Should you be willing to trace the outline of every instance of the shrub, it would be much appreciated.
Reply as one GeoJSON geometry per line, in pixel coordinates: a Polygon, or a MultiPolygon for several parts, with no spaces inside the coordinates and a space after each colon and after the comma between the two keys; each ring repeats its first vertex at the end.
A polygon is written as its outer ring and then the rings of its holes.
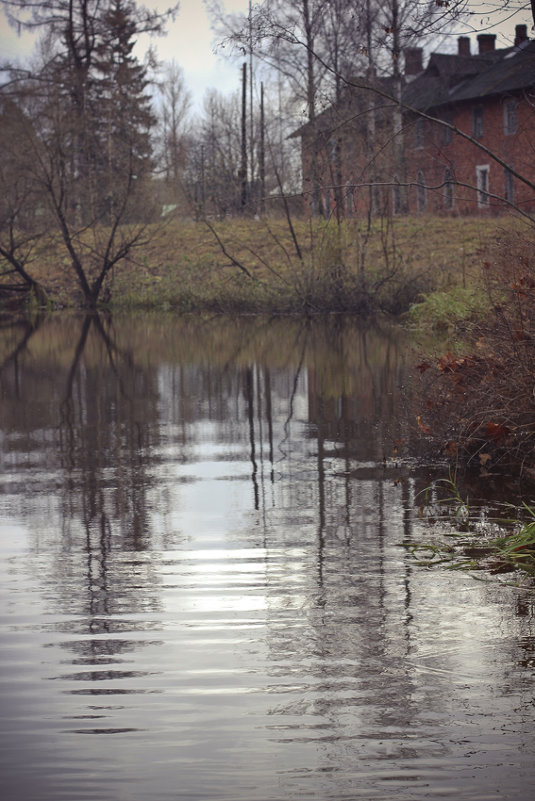
{"type": "Polygon", "coordinates": [[[447,353],[433,361],[426,360],[418,366],[426,384],[427,408],[420,413],[424,428],[441,438],[448,455],[457,459],[464,458],[487,469],[498,462],[535,478],[535,250],[532,235],[526,235],[521,239],[503,239],[492,255],[482,266],[482,271],[489,311],[488,316],[474,327],[471,352],[460,356],[447,353]]]}

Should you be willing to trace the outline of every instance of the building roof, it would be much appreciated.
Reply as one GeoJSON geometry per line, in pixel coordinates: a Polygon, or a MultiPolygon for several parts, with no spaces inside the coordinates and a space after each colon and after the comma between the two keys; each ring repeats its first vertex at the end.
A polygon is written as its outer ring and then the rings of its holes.
{"type": "MultiPolygon", "coordinates": [[[[472,55],[468,53],[453,54],[436,52],[431,54],[426,68],[405,83],[403,91],[403,103],[410,108],[425,112],[459,102],[531,90],[535,90],[535,41],[526,38],[515,46],[498,50],[492,49],[482,53],[472,55]]],[[[332,132],[351,120],[355,121],[360,113],[367,111],[367,78],[354,78],[354,85],[348,84],[341,100],[320,113],[313,123],[307,122],[291,134],[290,138],[301,136],[310,128],[319,135],[332,132]]],[[[375,78],[375,86],[387,96],[394,96],[394,79],[390,77],[375,78]]]]}
{"type": "Polygon", "coordinates": [[[362,114],[368,111],[370,99],[379,97],[373,94],[374,87],[387,95],[394,94],[394,80],[391,76],[375,77],[372,83],[368,78],[358,76],[349,79],[339,101],[329,106],[317,114],[313,121],[308,121],[290,134],[289,138],[295,138],[301,136],[310,129],[316,134],[330,134],[349,122],[356,122],[362,114]]]}
{"type": "Polygon", "coordinates": [[[471,56],[435,53],[431,55],[427,67],[406,86],[403,99],[407,105],[422,111],[452,103],[518,92],[535,88],[535,41],[526,40],[518,46],[471,56]]]}

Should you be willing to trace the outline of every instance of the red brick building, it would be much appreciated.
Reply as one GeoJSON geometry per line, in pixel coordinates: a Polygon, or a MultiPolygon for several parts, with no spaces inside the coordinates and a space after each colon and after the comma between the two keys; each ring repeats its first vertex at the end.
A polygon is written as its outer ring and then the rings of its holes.
{"type": "Polygon", "coordinates": [[[514,46],[505,49],[495,50],[495,35],[483,34],[478,35],[478,53],[471,54],[471,40],[467,37],[459,37],[457,54],[432,53],[424,70],[421,49],[413,48],[405,52],[405,73],[402,86],[402,109],[393,99],[396,95],[394,78],[377,79],[370,92],[366,81],[359,79],[347,88],[341,100],[294,133],[302,139],[303,192],[307,208],[310,212],[351,216],[373,210],[379,212],[393,212],[464,214],[502,212],[512,204],[527,211],[535,211],[535,41],[528,40],[526,25],[517,25],[514,46]]]}

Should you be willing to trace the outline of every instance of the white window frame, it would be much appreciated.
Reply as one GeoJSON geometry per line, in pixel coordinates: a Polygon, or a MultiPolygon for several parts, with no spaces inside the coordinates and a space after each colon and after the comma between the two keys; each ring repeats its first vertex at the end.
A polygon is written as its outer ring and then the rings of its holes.
{"type": "Polygon", "coordinates": [[[478,208],[488,208],[490,203],[489,190],[489,186],[490,166],[487,164],[476,166],[476,176],[477,198],[478,208]]]}

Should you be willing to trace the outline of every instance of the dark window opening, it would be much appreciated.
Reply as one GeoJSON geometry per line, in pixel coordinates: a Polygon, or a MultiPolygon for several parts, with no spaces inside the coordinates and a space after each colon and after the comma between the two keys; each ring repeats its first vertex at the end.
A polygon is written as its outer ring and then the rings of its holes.
{"type": "Polygon", "coordinates": [[[444,207],[448,210],[453,208],[454,202],[454,193],[453,176],[450,169],[446,169],[444,175],[444,207]]]}
{"type": "Polygon", "coordinates": [[[425,120],[422,118],[417,118],[414,129],[414,144],[415,148],[422,149],[425,145],[425,120]]]}
{"type": "Polygon", "coordinates": [[[474,138],[479,138],[483,136],[483,108],[479,106],[472,109],[472,132],[474,138]]]}
{"type": "Polygon", "coordinates": [[[442,145],[447,145],[451,144],[453,136],[453,132],[448,126],[452,124],[452,118],[451,114],[447,113],[442,116],[442,120],[448,125],[440,125],[440,140],[442,145]]]}

